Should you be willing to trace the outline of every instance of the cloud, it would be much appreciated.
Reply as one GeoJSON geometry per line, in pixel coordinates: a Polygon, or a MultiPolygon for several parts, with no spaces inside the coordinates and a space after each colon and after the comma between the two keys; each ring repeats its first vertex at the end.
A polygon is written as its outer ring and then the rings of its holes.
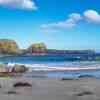
{"type": "Polygon", "coordinates": [[[81,15],[77,13],[71,13],[73,14],[69,15],[67,20],[54,23],[49,24],[45,24],[41,25],[41,27],[44,31],[47,30],[51,30],[49,31],[54,30],[56,32],[57,29],[65,29],[74,27],[76,24],[77,23],[82,19],[81,15]]]}
{"type": "Polygon", "coordinates": [[[39,31],[41,32],[42,30],[42,32],[47,33],[55,33],[59,31],[56,29],[45,28],[41,28],[43,29],[39,31]]]}
{"type": "Polygon", "coordinates": [[[9,7],[21,9],[32,10],[37,10],[37,7],[34,1],[30,0],[0,0],[0,5],[5,7],[9,7]]]}
{"type": "Polygon", "coordinates": [[[100,23],[100,15],[97,11],[93,10],[88,10],[84,12],[84,16],[88,21],[96,23],[100,23]]]}
{"type": "Polygon", "coordinates": [[[82,15],[78,13],[73,13],[67,16],[69,17],[66,19],[67,20],[52,23],[48,24],[44,24],[40,26],[43,31],[46,32],[45,30],[48,30],[49,33],[49,29],[51,33],[54,29],[55,32],[59,30],[66,29],[70,29],[76,26],[80,21],[87,22],[96,23],[100,24],[100,15],[97,11],[93,10],[87,10],[83,12],[83,15],[82,15]]]}

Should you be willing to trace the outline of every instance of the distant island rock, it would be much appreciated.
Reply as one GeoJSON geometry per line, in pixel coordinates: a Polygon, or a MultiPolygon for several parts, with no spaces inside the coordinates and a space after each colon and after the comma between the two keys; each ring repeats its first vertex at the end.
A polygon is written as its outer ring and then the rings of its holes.
{"type": "Polygon", "coordinates": [[[43,55],[47,54],[47,48],[45,44],[43,43],[37,43],[33,44],[26,50],[33,55],[43,55]]]}
{"type": "Polygon", "coordinates": [[[89,60],[94,59],[95,59],[94,55],[96,54],[94,50],[62,50],[52,49],[48,49],[46,45],[43,43],[35,43],[29,46],[28,48],[24,49],[20,49],[17,43],[16,42],[16,41],[8,39],[0,39],[0,57],[5,56],[11,56],[15,55],[14,56],[16,55],[21,56],[19,55],[24,56],[30,55],[35,56],[36,56],[40,55],[38,56],[44,55],[42,56],[47,55],[61,55],[65,56],[66,55],[72,58],[73,57],[75,57],[76,60],[76,58],[79,59],[84,59],[82,60],[87,59],[91,59],[89,60]]]}
{"type": "Polygon", "coordinates": [[[14,40],[4,39],[0,39],[0,54],[4,55],[2,54],[7,55],[5,54],[12,55],[18,53],[19,48],[17,44],[14,40]]]}

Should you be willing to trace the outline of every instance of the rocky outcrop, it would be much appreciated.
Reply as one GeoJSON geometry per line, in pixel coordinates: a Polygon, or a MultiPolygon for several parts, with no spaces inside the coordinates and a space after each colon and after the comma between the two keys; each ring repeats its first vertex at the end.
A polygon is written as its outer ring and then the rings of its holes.
{"type": "MultiPolygon", "coordinates": [[[[68,55],[75,56],[76,54],[79,55],[90,55],[90,56],[95,54],[95,51],[93,50],[61,50],[51,49],[47,49],[46,45],[43,43],[37,43],[33,44],[27,49],[19,49],[17,43],[13,40],[4,39],[0,39],[0,56],[9,55],[68,55]]],[[[91,59],[90,57],[89,59],[91,59]]],[[[97,59],[99,59],[98,57],[97,59]]]]}
{"type": "Polygon", "coordinates": [[[12,72],[17,73],[23,73],[27,71],[29,69],[25,67],[27,66],[23,65],[16,65],[18,64],[14,65],[13,69],[12,67],[12,72]]]}
{"type": "Polygon", "coordinates": [[[26,50],[29,52],[34,55],[45,55],[47,52],[47,48],[45,44],[43,43],[35,43],[37,44],[33,44],[26,50]]]}
{"type": "Polygon", "coordinates": [[[16,54],[18,51],[18,45],[17,44],[14,40],[2,39],[0,41],[0,54],[16,54]]]}

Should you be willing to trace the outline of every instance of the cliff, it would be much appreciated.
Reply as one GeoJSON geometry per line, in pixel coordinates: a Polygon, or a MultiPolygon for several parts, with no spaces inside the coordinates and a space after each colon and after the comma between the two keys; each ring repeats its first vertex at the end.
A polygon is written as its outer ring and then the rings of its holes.
{"type": "Polygon", "coordinates": [[[85,56],[92,55],[90,56],[95,55],[95,51],[93,50],[61,50],[51,49],[47,49],[46,45],[43,43],[37,43],[33,44],[30,46],[28,47],[30,48],[24,49],[19,49],[18,45],[17,44],[14,40],[2,39],[0,39],[0,56],[5,55],[68,55],[72,56],[81,55],[87,55],[85,56]]]}
{"type": "Polygon", "coordinates": [[[4,39],[0,39],[0,54],[12,54],[10,55],[15,54],[18,52],[18,47],[17,43],[13,40],[4,39]]]}
{"type": "Polygon", "coordinates": [[[37,44],[32,44],[27,50],[28,52],[33,54],[34,55],[43,55],[41,54],[45,55],[47,52],[47,48],[45,44],[43,43],[35,43],[37,44]]]}

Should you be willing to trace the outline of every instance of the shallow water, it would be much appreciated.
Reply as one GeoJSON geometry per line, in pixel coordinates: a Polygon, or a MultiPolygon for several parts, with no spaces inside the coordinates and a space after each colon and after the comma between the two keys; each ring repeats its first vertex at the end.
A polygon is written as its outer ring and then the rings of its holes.
{"type": "MultiPolygon", "coordinates": [[[[86,67],[86,68],[93,67],[100,66],[100,61],[84,61],[74,60],[72,59],[68,60],[68,57],[64,56],[40,56],[32,57],[34,56],[22,57],[24,56],[20,57],[19,56],[15,57],[6,57],[0,58],[0,62],[3,63],[13,63],[28,64],[32,64],[32,66],[35,70],[46,69],[49,67],[49,68],[51,67],[60,68],[58,67],[63,68],[61,67],[65,68],[74,67],[72,68],[79,67],[79,68],[83,67],[81,68],[86,67]]],[[[57,72],[52,72],[48,71],[44,73],[46,73],[45,75],[48,77],[63,77],[72,78],[76,78],[81,75],[89,75],[97,77],[95,78],[100,78],[100,70],[94,70],[90,71],[81,71],[65,72],[64,71],[62,72],[58,71],[60,72],[55,71],[57,72]]],[[[32,77],[30,76],[34,77],[34,73],[32,76],[32,73],[28,73],[28,76],[32,77]]],[[[42,75],[41,73],[40,75],[42,75]]],[[[39,74],[39,71],[38,72],[39,74]]]]}

